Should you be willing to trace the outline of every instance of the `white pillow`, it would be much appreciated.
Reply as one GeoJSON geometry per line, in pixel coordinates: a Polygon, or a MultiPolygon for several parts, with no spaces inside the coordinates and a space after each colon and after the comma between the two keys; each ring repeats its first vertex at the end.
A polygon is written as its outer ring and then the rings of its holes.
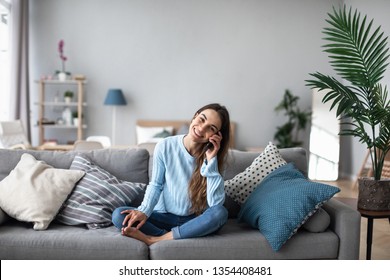
{"type": "Polygon", "coordinates": [[[243,204],[252,192],[261,181],[269,174],[281,166],[286,164],[286,162],[281,156],[277,147],[271,142],[269,143],[262,153],[257,157],[254,160],[249,167],[248,167],[242,172],[238,174],[233,178],[229,180],[225,181],[225,190],[228,196],[229,196],[235,201],[240,204],[243,204]]]}
{"type": "Polygon", "coordinates": [[[173,134],[173,128],[172,126],[162,127],[144,127],[136,125],[137,144],[146,143],[155,143],[164,138],[160,137],[156,137],[156,135],[160,134],[166,131],[171,135],[173,134]]]}
{"type": "Polygon", "coordinates": [[[76,170],[56,169],[42,161],[37,160],[31,155],[25,152],[19,162],[9,175],[0,182],[0,207],[10,216],[21,221],[34,223],[33,230],[45,230],[49,225],[72,190],[77,182],[86,174],[82,171],[76,170]]]}

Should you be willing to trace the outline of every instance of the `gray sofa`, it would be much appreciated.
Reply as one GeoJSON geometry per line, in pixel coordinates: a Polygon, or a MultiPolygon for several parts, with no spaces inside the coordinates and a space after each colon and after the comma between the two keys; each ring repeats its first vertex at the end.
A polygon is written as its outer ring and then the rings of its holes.
{"type": "MultiPolygon", "coordinates": [[[[360,225],[360,213],[333,198],[323,205],[323,209],[330,215],[331,221],[329,227],[324,232],[314,233],[301,229],[277,252],[273,251],[264,237],[259,231],[244,223],[238,223],[236,219],[240,206],[227,197],[225,204],[229,212],[229,219],[226,225],[217,233],[208,237],[158,242],[149,247],[139,241],[122,236],[116,228],[112,226],[100,229],[88,229],[84,226],[69,226],[52,222],[47,230],[39,231],[34,231],[31,224],[20,222],[10,218],[4,223],[0,225],[0,259],[140,259],[296,259],[359,259],[360,225]]],[[[106,149],[84,152],[93,162],[123,180],[134,182],[148,183],[152,156],[146,149],[138,148],[125,150],[106,149]]],[[[22,154],[26,152],[32,154],[36,159],[41,160],[57,168],[69,168],[73,159],[77,152],[6,150],[0,149],[0,180],[6,177],[19,161],[22,154]]],[[[245,169],[258,154],[254,153],[231,150],[229,157],[230,162],[224,179],[229,179],[245,169]]],[[[307,160],[305,150],[298,148],[280,149],[282,157],[288,162],[294,162],[298,169],[307,174],[307,160]]]]}

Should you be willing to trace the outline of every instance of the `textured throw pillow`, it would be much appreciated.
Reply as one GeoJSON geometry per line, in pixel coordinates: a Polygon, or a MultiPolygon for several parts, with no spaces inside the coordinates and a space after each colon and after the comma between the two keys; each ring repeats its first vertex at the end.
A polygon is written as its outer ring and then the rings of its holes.
{"type": "Polygon", "coordinates": [[[0,206],[9,216],[24,222],[32,222],[34,230],[45,230],[54,218],[63,203],[76,184],[85,173],[81,171],[61,169],[56,169],[42,161],[37,160],[31,155],[26,153],[21,156],[20,161],[7,177],[0,182],[0,206]]]}
{"type": "Polygon", "coordinates": [[[75,225],[84,224],[91,229],[106,227],[111,225],[111,217],[113,210],[118,207],[127,205],[130,206],[140,198],[144,193],[146,185],[141,183],[135,183],[123,181],[118,179],[107,171],[92,163],[84,156],[79,155],[74,158],[70,169],[81,170],[87,174],[79,181],[70,196],[66,201],[56,219],[57,221],[67,225],[75,225]]]}
{"type": "Polygon", "coordinates": [[[318,210],[321,205],[341,190],[339,188],[321,183],[312,182],[306,179],[302,173],[296,169],[292,163],[280,167],[265,178],[253,192],[241,209],[239,213],[239,221],[245,221],[253,227],[258,228],[268,241],[274,251],[278,251],[286,241],[294,235],[297,231],[306,221],[311,216],[318,210]]]}
{"type": "Polygon", "coordinates": [[[233,178],[229,180],[225,181],[225,190],[228,196],[229,196],[235,201],[240,204],[243,204],[250,195],[257,185],[269,174],[274,170],[281,166],[286,164],[286,162],[281,156],[276,146],[271,142],[269,143],[263,152],[259,156],[255,158],[251,165],[242,172],[238,174],[233,178]]]}

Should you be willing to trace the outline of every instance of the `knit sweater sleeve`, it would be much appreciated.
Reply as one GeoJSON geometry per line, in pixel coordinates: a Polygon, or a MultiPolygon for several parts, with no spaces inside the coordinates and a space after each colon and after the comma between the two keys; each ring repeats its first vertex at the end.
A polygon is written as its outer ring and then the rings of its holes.
{"type": "Polygon", "coordinates": [[[158,201],[162,192],[165,175],[165,169],[166,167],[164,163],[163,156],[164,158],[163,152],[160,148],[160,145],[157,144],[154,151],[153,166],[153,170],[151,179],[145,193],[143,201],[137,209],[138,210],[144,213],[149,217],[152,213],[154,208],[158,201]]]}
{"type": "Polygon", "coordinates": [[[218,169],[218,164],[217,157],[214,157],[208,162],[205,160],[201,168],[201,175],[207,178],[207,202],[209,207],[217,205],[223,205],[225,199],[224,182],[223,178],[218,169]]]}

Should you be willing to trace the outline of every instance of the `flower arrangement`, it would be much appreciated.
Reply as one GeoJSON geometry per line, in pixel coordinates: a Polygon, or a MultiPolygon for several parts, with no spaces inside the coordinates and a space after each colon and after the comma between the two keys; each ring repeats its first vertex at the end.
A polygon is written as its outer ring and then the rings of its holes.
{"type": "Polygon", "coordinates": [[[55,74],[64,73],[67,75],[71,75],[71,73],[65,71],[65,62],[67,61],[67,57],[64,54],[64,40],[60,40],[58,44],[58,46],[59,56],[61,60],[61,71],[57,70],[55,74]]]}

